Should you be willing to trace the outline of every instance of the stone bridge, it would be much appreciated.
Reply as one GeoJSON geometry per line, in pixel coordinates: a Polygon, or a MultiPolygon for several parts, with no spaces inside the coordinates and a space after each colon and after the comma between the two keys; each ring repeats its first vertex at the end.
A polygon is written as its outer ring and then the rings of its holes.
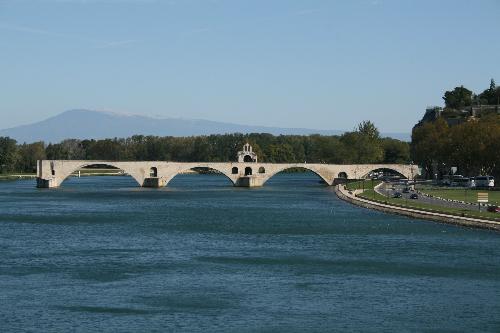
{"type": "Polygon", "coordinates": [[[419,174],[418,166],[414,165],[392,164],[354,164],[350,165],[330,164],[288,163],[284,164],[272,163],[242,162],[191,162],[187,163],[181,162],[151,161],[129,162],[103,161],[73,160],[38,160],[37,165],[37,187],[44,188],[51,188],[58,187],[74,172],[84,167],[94,165],[106,165],[120,169],[135,179],[140,186],[147,187],[162,187],[167,185],[172,178],[179,174],[194,168],[206,168],[217,171],[230,179],[234,186],[250,187],[261,186],[274,175],[282,171],[293,168],[299,168],[309,170],[321,177],[328,185],[332,185],[339,179],[359,179],[364,178],[372,171],[380,169],[386,169],[394,171],[406,178],[412,179],[419,174]]]}

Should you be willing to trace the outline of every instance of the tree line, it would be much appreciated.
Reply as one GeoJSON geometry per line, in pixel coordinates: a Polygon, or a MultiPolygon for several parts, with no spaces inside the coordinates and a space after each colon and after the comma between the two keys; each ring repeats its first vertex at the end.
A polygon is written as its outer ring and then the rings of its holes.
{"type": "Polygon", "coordinates": [[[137,135],[127,138],[120,138],[96,140],[86,140],[70,139],[54,144],[41,142],[18,144],[12,138],[0,137],[0,173],[26,172],[34,172],[36,168],[36,161],[42,159],[88,160],[138,161],[156,160],[186,162],[202,161],[207,162],[216,162],[235,161],[237,152],[247,142],[251,144],[260,161],[275,163],[326,163],[339,164],[362,163],[407,163],[411,160],[409,143],[390,138],[382,138],[374,124],[366,120],[357,126],[356,130],[335,136],[310,135],[306,136],[294,135],[281,135],[277,136],[265,133],[212,135],[206,136],[178,137],[166,137],[137,135]]]}
{"type": "MultiPolygon", "coordinates": [[[[445,112],[436,118],[426,116],[412,129],[411,154],[413,160],[422,167],[428,178],[450,174],[452,166],[458,169],[456,173],[466,176],[492,175],[500,179],[500,115],[497,111],[477,117],[470,115],[464,118],[459,122],[451,121],[445,112]]],[[[497,104],[500,99],[500,88],[495,86],[493,78],[489,88],[477,95],[462,86],[446,92],[443,97],[445,101],[445,108],[458,108],[464,106],[469,106],[476,101],[488,105],[497,104]]]]}
{"type": "Polygon", "coordinates": [[[489,88],[486,89],[482,92],[476,95],[473,91],[466,88],[464,86],[456,87],[452,90],[445,92],[443,98],[446,108],[457,109],[469,106],[476,105],[500,105],[500,87],[497,87],[494,79],[491,79],[489,88]]]}
{"type": "MultiPolygon", "coordinates": [[[[426,116],[413,128],[411,144],[391,138],[381,138],[378,130],[371,121],[361,122],[354,131],[335,136],[309,135],[310,136],[286,135],[276,136],[264,133],[215,135],[184,137],[166,137],[137,135],[127,138],[88,140],[69,139],[58,143],[37,142],[29,144],[19,144],[9,137],[0,137],[0,173],[26,172],[30,173],[36,171],[36,160],[45,159],[134,161],[155,160],[187,162],[201,161],[212,162],[235,161],[236,152],[247,142],[251,143],[261,162],[282,163],[326,163],[339,164],[362,163],[408,163],[412,161],[422,167],[426,177],[430,178],[450,173],[451,167],[457,167],[460,174],[470,176],[490,174],[500,178],[500,155],[497,151],[500,147],[500,116],[497,111],[478,117],[467,116],[457,123],[449,120],[445,111],[437,117],[426,116]]],[[[492,78],[489,88],[477,95],[463,86],[444,92],[445,110],[471,105],[475,103],[490,105],[500,102],[500,90],[492,78]]]]}
{"type": "Polygon", "coordinates": [[[469,121],[450,127],[442,117],[433,122],[428,122],[414,128],[412,135],[411,152],[415,162],[423,167],[428,177],[432,178],[436,172],[439,177],[450,173],[452,167],[458,167],[457,174],[469,176],[484,175],[492,175],[500,178],[499,168],[500,164],[500,116],[487,116],[474,121],[469,121]]]}

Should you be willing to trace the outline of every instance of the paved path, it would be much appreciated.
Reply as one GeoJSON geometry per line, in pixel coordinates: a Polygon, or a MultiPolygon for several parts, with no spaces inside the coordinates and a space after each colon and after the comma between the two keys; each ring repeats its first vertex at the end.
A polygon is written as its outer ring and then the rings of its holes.
{"type": "Polygon", "coordinates": [[[375,191],[380,194],[388,197],[392,197],[396,192],[401,192],[403,197],[399,199],[404,203],[404,201],[414,201],[423,203],[428,204],[450,208],[454,208],[472,211],[477,211],[479,206],[475,205],[465,204],[464,203],[449,201],[426,196],[418,193],[418,199],[410,199],[411,194],[416,193],[415,191],[408,193],[403,193],[404,185],[394,185],[394,191],[389,187],[380,186],[375,188],[375,191]]]}
{"type": "Polygon", "coordinates": [[[361,190],[358,190],[354,192],[346,190],[344,185],[337,185],[335,188],[336,192],[340,199],[344,200],[357,205],[367,208],[374,209],[390,213],[408,216],[410,217],[435,221],[471,227],[475,227],[489,229],[500,230],[500,222],[469,217],[465,217],[441,213],[424,211],[416,209],[410,208],[399,207],[387,204],[377,202],[354,196],[361,190]]]}

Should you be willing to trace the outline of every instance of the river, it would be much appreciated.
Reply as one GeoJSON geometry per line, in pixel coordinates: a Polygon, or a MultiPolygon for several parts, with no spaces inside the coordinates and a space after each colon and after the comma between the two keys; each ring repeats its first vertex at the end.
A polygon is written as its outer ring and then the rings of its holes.
{"type": "Polygon", "coordinates": [[[164,189],[139,189],[130,177],[85,177],[68,179],[60,189],[36,189],[32,180],[0,182],[0,332],[34,331],[39,332],[219,332],[436,331],[499,332],[500,325],[500,233],[471,229],[390,215],[353,206],[337,199],[332,188],[320,184],[312,174],[279,174],[261,188],[235,188],[221,175],[179,175],[164,189]]]}

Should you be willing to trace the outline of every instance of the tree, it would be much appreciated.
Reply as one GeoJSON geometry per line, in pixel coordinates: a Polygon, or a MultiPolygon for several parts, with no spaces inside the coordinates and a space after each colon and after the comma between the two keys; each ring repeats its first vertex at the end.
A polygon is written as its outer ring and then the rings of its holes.
{"type": "Polygon", "coordinates": [[[107,139],[96,141],[90,141],[87,150],[86,155],[88,159],[93,160],[106,160],[117,161],[121,160],[123,144],[119,140],[115,138],[116,139],[107,139]]]}
{"type": "Polygon", "coordinates": [[[36,166],[37,160],[41,160],[46,159],[46,155],[45,146],[43,142],[37,142],[30,144],[24,144],[18,147],[18,158],[16,162],[16,170],[21,172],[32,173],[36,171],[37,165],[36,166]]]}
{"type": "Polygon", "coordinates": [[[456,109],[467,106],[470,106],[472,103],[473,92],[462,86],[454,88],[455,89],[451,91],[446,91],[443,97],[446,107],[456,109]]]}
{"type": "Polygon", "coordinates": [[[362,121],[357,127],[357,131],[344,133],[340,138],[340,140],[344,145],[347,150],[347,154],[346,158],[349,163],[377,163],[382,161],[384,157],[384,152],[382,147],[378,129],[375,126],[371,121],[362,121]]]}
{"type": "Polygon", "coordinates": [[[494,105],[500,104],[500,87],[496,87],[496,85],[494,79],[491,79],[490,83],[490,87],[482,92],[482,93],[478,95],[479,101],[480,99],[481,104],[494,105]]]}
{"type": "Polygon", "coordinates": [[[472,121],[465,122],[449,127],[444,119],[438,118],[434,123],[428,122],[414,128],[412,135],[411,154],[415,162],[423,166],[428,175],[432,175],[436,166],[441,174],[447,174],[452,166],[458,167],[458,172],[463,175],[468,176],[491,174],[496,177],[500,177],[500,155],[497,150],[500,145],[500,116],[491,114],[472,121]]]}
{"type": "Polygon", "coordinates": [[[3,173],[15,171],[15,166],[17,157],[18,149],[16,145],[17,141],[8,137],[0,137],[0,173],[3,173]]]}
{"type": "Polygon", "coordinates": [[[378,163],[382,161],[384,156],[384,153],[380,144],[380,139],[374,139],[369,135],[364,134],[359,132],[347,132],[341,136],[340,140],[346,148],[348,154],[346,157],[346,163],[378,163]]]}
{"type": "Polygon", "coordinates": [[[370,139],[375,140],[380,138],[379,132],[375,125],[370,121],[362,121],[358,126],[356,131],[370,139]]]}
{"type": "Polygon", "coordinates": [[[410,160],[410,148],[408,143],[399,140],[388,138],[382,139],[382,145],[384,152],[384,163],[408,163],[410,160]]]}
{"type": "Polygon", "coordinates": [[[445,120],[440,117],[434,122],[427,122],[415,127],[412,132],[411,151],[411,155],[414,162],[422,166],[428,176],[434,176],[434,167],[438,167],[438,172],[445,172],[446,166],[449,159],[449,154],[451,147],[449,143],[449,128],[445,120]]]}
{"type": "Polygon", "coordinates": [[[274,145],[270,145],[269,150],[270,150],[269,154],[268,161],[274,163],[282,163],[290,161],[293,161],[295,158],[293,150],[293,148],[288,144],[277,145],[273,144],[274,145]]]}

